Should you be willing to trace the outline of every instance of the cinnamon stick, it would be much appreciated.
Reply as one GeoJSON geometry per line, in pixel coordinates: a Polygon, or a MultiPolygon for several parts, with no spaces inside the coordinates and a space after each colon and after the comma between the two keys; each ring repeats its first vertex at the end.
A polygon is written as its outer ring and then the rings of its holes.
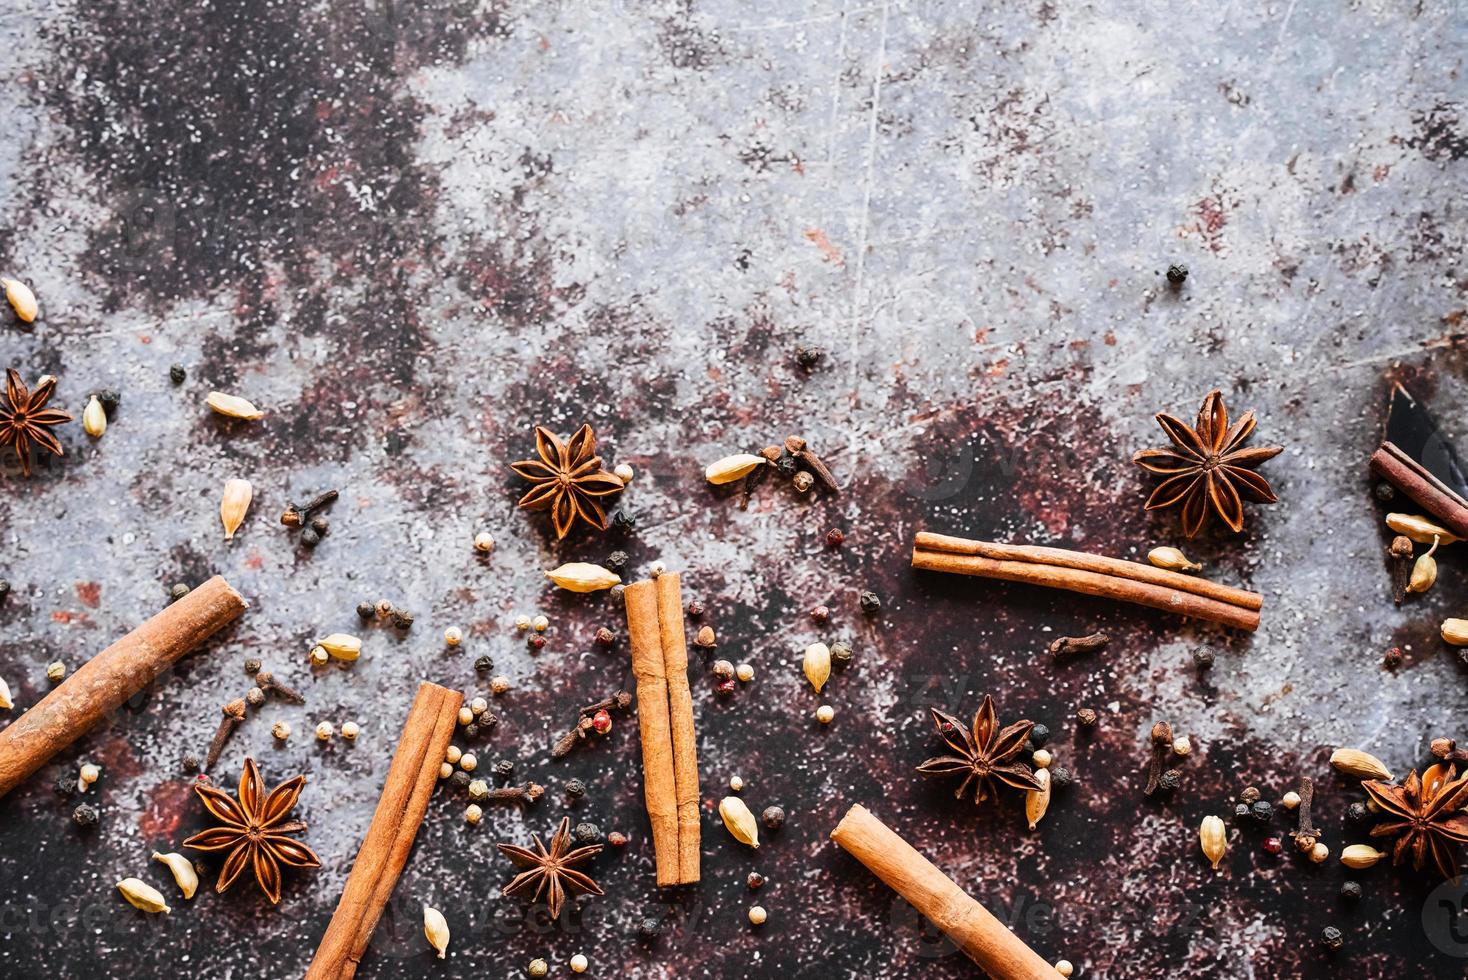
{"type": "Polygon", "coordinates": [[[1370,469],[1393,485],[1455,535],[1468,539],[1468,511],[1460,497],[1391,442],[1383,442],[1370,459],[1370,469]]]}
{"type": "Polygon", "coordinates": [[[244,612],[246,601],[221,576],[215,576],[173,603],[92,658],[0,733],[0,798],[56,755],[90,730],[179,659],[244,612]]]}
{"type": "Polygon", "coordinates": [[[860,805],[853,805],[829,836],[941,930],[967,955],[996,980],[1055,980],[1056,970],[985,908],[887,826],[860,805]]]}
{"type": "Polygon", "coordinates": [[[1262,596],[1137,563],[1057,549],[1008,546],[920,533],[912,557],[912,567],[1064,589],[1100,597],[1130,602],[1251,631],[1258,628],[1262,596]],[[950,549],[964,546],[968,552],[924,548],[938,538],[950,549]]]}
{"type": "Polygon", "coordinates": [[[455,730],[462,694],[425,681],[419,688],[403,729],[376,809],[337,906],[306,975],[307,980],[348,980],[353,976],[404,867],[438,779],[438,771],[455,730]]]}
{"type": "Polygon", "coordinates": [[[691,694],[688,678],[688,662],[681,593],[681,579],[678,573],[666,572],[656,579],[657,605],[661,646],[668,691],[678,833],[679,884],[690,884],[700,880],[701,824],[699,806],[699,785],[691,694]]]}
{"type": "Polygon", "coordinates": [[[657,590],[654,581],[644,581],[628,585],[624,592],[633,673],[635,678],[644,773],[644,797],[650,820],[655,853],[656,880],[659,887],[681,883],[676,782],[666,668],[662,648],[657,590]]]}

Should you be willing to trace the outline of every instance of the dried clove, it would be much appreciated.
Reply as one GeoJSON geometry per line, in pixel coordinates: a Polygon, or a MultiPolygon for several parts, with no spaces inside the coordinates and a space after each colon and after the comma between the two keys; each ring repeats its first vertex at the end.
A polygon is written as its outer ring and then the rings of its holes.
{"type": "Polygon", "coordinates": [[[1062,637],[1052,641],[1049,647],[1049,651],[1055,660],[1061,660],[1074,656],[1097,652],[1105,648],[1110,640],[1109,635],[1103,632],[1096,632],[1083,637],[1062,637]]]}
{"type": "Polygon", "coordinates": [[[206,771],[212,770],[224,746],[235,727],[243,721],[246,715],[246,702],[244,698],[237,698],[220,707],[223,716],[208,749],[204,767],[206,771]]]}
{"type": "Polygon", "coordinates": [[[314,512],[331,503],[339,497],[339,491],[332,489],[319,494],[303,506],[288,505],[280,517],[281,524],[292,527],[304,527],[314,512]]]}
{"type": "Polygon", "coordinates": [[[485,802],[510,803],[520,805],[535,804],[545,793],[544,787],[534,782],[527,782],[523,785],[499,787],[490,790],[485,798],[485,802]]]}
{"type": "Polygon", "coordinates": [[[579,710],[576,724],[555,742],[552,749],[552,758],[561,758],[568,754],[579,744],[587,740],[596,728],[595,717],[598,712],[614,710],[625,711],[632,704],[632,694],[622,689],[609,697],[585,706],[579,710]]]}
{"type": "Polygon", "coordinates": [[[840,486],[822,460],[808,448],[806,441],[801,437],[791,435],[786,437],[784,444],[787,451],[828,489],[834,493],[839,493],[840,486]]]}
{"type": "Polygon", "coordinates": [[[270,671],[258,671],[255,679],[259,688],[268,693],[272,693],[284,700],[299,704],[306,704],[306,699],[302,694],[276,680],[270,671]]]}
{"type": "Polygon", "coordinates": [[[1410,583],[1412,566],[1413,546],[1411,539],[1404,535],[1398,535],[1393,540],[1388,550],[1391,567],[1394,603],[1398,606],[1402,604],[1410,583]]]}
{"type": "Polygon", "coordinates": [[[1164,722],[1159,722],[1153,725],[1151,736],[1152,744],[1152,758],[1149,766],[1147,783],[1143,795],[1150,797],[1158,790],[1165,764],[1172,752],[1173,735],[1170,726],[1164,722]]]}
{"type": "Polygon", "coordinates": [[[1314,787],[1313,779],[1307,776],[1301,776],[1297,793],[1299,800],[1297,807],[1297,829],[1291,832],[1297,848],[1300,852],[1309,852],[1315,847],[1321,834],[1320,830],[1313,825],[1311,815],[1314,787]]]}

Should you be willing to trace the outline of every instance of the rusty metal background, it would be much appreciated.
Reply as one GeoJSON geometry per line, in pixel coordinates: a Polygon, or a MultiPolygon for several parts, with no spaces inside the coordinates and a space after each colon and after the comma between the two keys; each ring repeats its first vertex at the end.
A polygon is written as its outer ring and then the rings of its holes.
{"type": "Polygon", "coordinates": [[[1466,443],[1464,13],[1461,3],[1148,4],[430,0],[421,4],[18,0],[0,10],[0,270],[33,280],[44,311],[34,328],[0,325],[0,361],[61,380],[58,401],[78,415],[92,389],[116,388],[122,402],[103,439],[64,427],[65,457],[0,483],[0,667],[21,712],[45,694],[47,662],[78,664],[162,606],[172,585],[224,573],[252,602],[238,625],[0,804],[0,975],[292,977],[305,970],[365,830],[415,685],[423,677],[482,694],[481,654],[515,682],[478,754],[552,788],[538,807],[463,825],[463,798],[440,791],[360,976],[507,976],[584,951],[596,975],[963,977],[975,971],[825,836],[851,802],[865,803],[1051,958],[1072,959],[1080,977],[1462,976],[1468,951],[1461,892],[1384,866],[1363,874],[1359,905],[1337,899],[1345,869],[1261,852],[1262,829],[1230,826],[1231,851],[1219,875],[1197,853],[1196,824],[1252,782],[1275,800],[1304,772],[1319,779],[1318,820],[1333,851],[1365,834],[1342,819],[1360,792],[1328,771],[1332,746],[1361,746],[1401,772],[1422,763],[1430,737],[1462,734],[1466,670],[1435,635],[1442,617],[1464,612],[1464,561],[1448,548],[1432,594],[1394,609],[1365,459],[1378,438],[1387,377],[1402,377],[1466,443]],[[1190,414],[1215,385],[1288,450],[1263,468],[1282,500],[1249,508],[1247,532],[1189,544],[1209,575],[1265,594],[1264,626],[1251,638],[1087,599],[912,574],[906,552],[920,528],[1133,556],[1178,537],[1176,516],[1142,513],[1149,482],[1128,457],[1161,440],[1152,413],[1190,414]],[[706,824],[704,882],[680,895],[655,890],[633,718],[559,764],[548,747],[581,705],[629,683],[626,647],[594,648],[596,627],[623,628],[614,600],[554,593],[541,570],[622,547],[640,576],[655,559],[682,570],[727,658],[755,665],[757,680],[721,700],[700,663],[695,694],[706,824]],[[279,908],[240,886],[149,917],[124,904],[112,883],[135,874],[176,895],[153,850],[172,850],[204,821],[179,760],[204,749],[223,701],[244,693],[249,655],[308,692],[307,706],[267,704],[234,737],[219,769],[227,781],[253,753],[270,781],[308,773],[300,809],[324,868],[290,875],[279,908]],[[1052,751],[1077,778],[1032,834],[1016,798],[980,811],[912,772],[933,749],[927,704],[971,714],[982,694],[1053,729],[1052,751]],[[536,422],[568,432],[585,419],[637,477],[622,501],[638,526],[624,541],[580,533],[558,546],[541,518],[518,514],[508,462],[529,455],[536,422]],[[511,870],[491,843],[550,831],[564,812],[632,836],[594,868],[607,893],[552,927],[497,894],[511,870]],[[848,485],[840,497],[804,496],[771,482],[746,512],[700,478],[704,463],[796,433],[806,436],[848,485]],[[754,853],[729,839],[713,809],[736,772],[753,807],[783,804],[789,820],[754,853]],[[1160,718],[1194,741],[1170,800],[1142,800],[1146,732],[1160,718]],[[275,520],[285,503],[340,486],[328,538],[312,552],[275,520]],[[99,827],[82,833],[52,785],[84,759],[101,763],[99,827]],[[817,638],[852,642],[856,662],[817,699],[798,673],[799,650],[817,638]],[[351,668],[311,670],[305,651],[321,633],[362,630],[366,649],[351,668]],[[257,501],[236,541],[221,540],[217,496],[229,477],[252,480],[257,501]],[[1115,635],[1104,656],[1056,667],[1042,651],[1052,637],[1096,628],[1115,635]],[[250,397],[268,411],[261,423],[230,423],[203,407],[214,387],[250,397]],[[414,611],[411,631],[359,625],[353,607],[383,596],[414,611]],[[447,962],[421,940],[421,904],[444,910],[455,936],[447,962]],[[512,619],[541,611],[553,620],[544,651],[529,652],[512,619]],[[314,742],[316,721],[361,723],[356,744],[314,742]],[[801,343],[829,350],[808,376],[791,356],[801,343]],[[667,921],[655,947],[636,938],[646,916],[667,921]],[[1082,704],[1102,714],[1090,737],[1070,721],[1082,704]],[[861,588],[883,596],[880,616],[859,613],[861,588]],[[499,542],[488,558],[469,547],[479,528],[499,542]],[[1162,276],[1173,261],[1192,269],[1177,291],[1162,276]],[[560,791],[573,776],[590,788],[575,806],[560,791]],[[1333,956],[1318,937],[1331,924],[1346,938],[1333,956]],[[838,710],[829,729],[812,720],[821,699],[838,710]],[[1407,656],[1394,674],[1379,665],[1392,644],[1407,656]],[[744,917],[757,900],[771,915],[758,931],[744,917]],[[1200,674],[1190,654],[1206,646],[1218,663],[1200,674]]]}

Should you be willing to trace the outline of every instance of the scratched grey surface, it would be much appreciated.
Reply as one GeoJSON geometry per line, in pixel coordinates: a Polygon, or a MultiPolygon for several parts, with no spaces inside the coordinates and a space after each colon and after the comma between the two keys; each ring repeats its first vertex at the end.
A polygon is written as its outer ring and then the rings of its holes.
{"type": "Polygon", "coordinates": [[[1379,866],[1355,908],[1336,899],[1344,869],[1261,853],[1262,830],[1236,827],[1222,874],[1197,855],[1195,826],[1250,782],[1276,800],[1301,772],[1320,780],[1319,822],[1333,851],[1363,835],[1342,818],[1359,791],[1329,775],[1329,749],[1351,743],[1406,771],[1468,711],[1464,669],[1435,636],[1439,619],[1463,611],[1464,564],[1450,548],[1434,592],[1398,611],[1388,599],[1380,515],[1364,473],[1390,376],[1408,383],[1466,443],[1464,15],[1462,4],[1136,4],[432,2],[421,5],[18,1],[1,12],[0,268],[35,281],[44,315],[34,329],[0,328],[4,364],[60,377],[58,402],[79,416],[89,390],[117,388],[123,404],[100,442],[64,427],[65,455],[22,481],[8,459],[0,495],[0,574],[15,586],[0,608],[0,667],[21,712],[45,695],[47,662],[77,664],[162,606],[170,585],[224,573],[252,603],[239,624],[0,803],[0,974],[283,977],[303,973],[342,887],[419,679],[483,693],[472,659],[487,653],[515,683],[480,759],[510,758],[552,792],[528,814],[494,809],[476,830],[461,823],[463,799],[441,789],[359,976],[520,976],[530,958],[588,954],[598,976],[969,976],[974,970],[825,837],[849,803],[864,802],[1052,959],[1069,957],[1082,977],[1462,974],[1468,943],[1455,943],[1430,881],[1379,866]],[[1253,638],[1024,588],[920,578],[906,567],[912,533],[924,527],[1131,556],[1178,537],[1175,517],[1141,512],[1148,483],[1126,460],[1160,439],[1152,413],[1191,414],[1214,385],[1288,450],[1263,468],[1282,501],[1249,508],[1247,532],[1189,544],[1209,575],[1265,594],[1264,626],[1253,638]],[[623,627],[614,601],[554,594],[540,570],[623,546],[640,574],[656,559],[682,570],[728,658],[754,663],[759,677],[724,701],[697,664],[694,685],[705,812],[704,882],[681,896],[656,894],[633,718],[557,765],[547,747],[580,705],[627,683],[625,641],[606,654],[589,643],[597,626],[623,627]],[[205,747],[221,702],[243,693],[251,654],[309,694],[306,707],[270,703],[241,726],[218,769],[228,784],[251,753],[271,780],[308,773],[300,810],[323,869],[291,875],[275,909],[247,886],[174,903],[167,918],[133,911],[111,886],[129,874],[176,892],[150,855],[205,825],[178,760],[205,747]],[[968,714],[987,690],[1005,717],[1044,721],[1077,781],[1030,834],[1016,799],[982,813],[911,773],[933,749],[926,704],[968,714]],[[607,457],[639,471],[623,502],[639,526],[625,543],[579,534],[556,547],[543,521],[518,513],[507,462],[530,454],[535,422],[565,431],[593,422],[607,457]],[[563,812],[633,838],[594,867],[607,892],[552,929],[496,894],[510,871],[491,843],[550,831],[563,812]],[[746,513],[701,481],[703,464],[795,432],[828,455],[847,492],[827,499],[768,485],[746,513]],[[417,618],[407,634],[369,626],[360,662],[313,672],[304,657],[313,636],[357,627],[354,604],[385,596],[417,618]],[[1167,802],[1141,799],[1145,733],[1160,718],[1195,740],[1181,789],[1167,802]],[[732,842],[712,810],[735,772],[755,809],[779,801],[791,817],[755,854],[732,842]],[[858,660],[826,690],[838,720],[820,731],[796,662],[805,643],[846,637],[858,660]],[[310,553],[274,521],[284,504],[330,485],[343,489],[326,542],[310,553]],[[99,827],[80,834],[51,785],[84,759],[101,762],[99,827]],[[1100,627],[1116,637],[1104,657],[1056,668],[1040,652],[1052,636],[1100,627]],[[255,483],[255,508],[234,543],[221,541],[217,495],[231,476],[255,483]],[[260,424],[226,424],[202,407],[211,387],[246,395],[268,410],[260,424]],[[435,961],[420,938],[420,904],[442,908],[455,934],[448,961],[435,961]],[[531,655],[510,622],[541,611],[554,620],[545,651],[531,655]],[[356,745],[314,743],[316,721],[360,721],[356,745]],[[831,351],[808,377],[792,361],[798,343],[831,351]],[[1085,703],[1103,714],[1089,739],[1069,719],[1085,703]],[[647,915],[668,922],[656,947],[635,938],[647,915]],[[859,588],[884,595],[879,618],[857,612],[859,588]],[[1170,261],[1193,270],[1180,292],[1161,278],[1170,261]],[[574,775],[591,791],[573,808],[559,790],[574,775]],[[486,560],[468,546],[481,527],[499,542],[486,560]],[[1346,933],[1333,957],[1317,941],[1326,924],[1346,933]],[[1218,651],[1211,674],[1190,665],[1198,646],[1218,651]],[[1390,645],[1407,652],[1396,674],[1378,665],[1390,645]],[[771,911],[760,931],[744,923],[755,900],[771,911]],[[468,634],[458,652],[438,640],[449,624],[468,634]],[[820,600],[834,608],[826,628],[805,615],[820,600]],[[832,525],[849,535],[839,552],[820,544],[832,525]],[[296,729],[283,747],[268,732],[277,718],[296,729]],[[756,896],[743,883],[752,868],[771,878],[756,896]]]}

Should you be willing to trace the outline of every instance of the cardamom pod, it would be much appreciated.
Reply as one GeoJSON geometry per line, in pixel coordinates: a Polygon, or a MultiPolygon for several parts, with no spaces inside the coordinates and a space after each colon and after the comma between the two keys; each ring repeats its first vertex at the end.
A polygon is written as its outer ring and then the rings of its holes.
{"type": "Polygon", "coordinates": [[[1224,822],[1217,816],[1210,815],[1204,817],[1199,830],[1200,845],[1205,856],[1211,862],[1213,869],[1217,870],[1227,848],[1226,829],[1224,822]]]}
{"type": "Polygon", "coordinates": [[[1429,551],[1418,557],[1413,567],[1407,588],[1407,592],[1424,593],[1432,587],[1437,577],[1437,563],[1433,555],[1440,543],[1440,538],[1435,537],[1433,544],[1429,551]]]}
{"type": "Polygon", "coordinates": [[[1383,780],[1392,780],[1392,774],[1380,760],[1371,754],[1351,748],[1338,748],[1331,755],[1330,762],[1333,767],[1344,774],[1360,779],[1383,780]]]}
{"type": "Polygon", "coordinates": [[[757,849],[759,845],[758,834],[758,825],[754,816],[742,799],[736,796],[727,796],[719,803],[719,812],[727,829],[736,840],[757,849]]]}
{"type": "Polygon", "coordinates": [[[805,676],[812,685],[816,693],[820,693],[831,673],[831,653],[826,644],[818,642],[810,645],[804,651],[802,668],[805,676]]]}
{"type": "Polygon", "coordinates": [[[6,297],[18,317],[26,323],[33,323],[38,314],[38,305],[35,295],[28,285],[18,280],[4,278],[0,278],[0,283],[4,288],[6,297]]]}
{"type": "Polygon", "coordinates": [[[231,479],[226,481],[221,501],[220,512],[226,540],[231,540],[244,518],[252,500],[252,486],[249,481],[241,479],[231,479]]]}
{"type": "Polygon", "coordinates": [[[445,917],[437,910],[426,905],[423,909],[425,935],[429,943],[437,952],[437,958],[444,959],[450,938],[450,932],[445,917]]]}
{"type": "Polygon", "coordinates": [[[130,877],[117,882],[117,887],[127,901],[135,907],[146,912],[156,913],[160,912],[167,913],[171,912],[162,895],[157,889],[134,877],[130,877]]]}
{"type": "Polygon", "coordinates": [[[1343,848],[1340,859],[1342,864],[1354,869],[1361,869],[1370,868],[1386,856],[1384,852],[1378,850],[1368,844],[1352,844],[1343,848]]]}
{"type": "Polygon", "coordinates": [[[1444,620],[1440,628],[1441,635],[1444,641],[1456,646],[1468,646],[1468,619],[1449,618],[1444,620]]]}
{"type": "Polygon", "coordinates": [[[353,661],[359,658],[362,644],[361,639],[352,635],[341,633],[334,633],[318,641],[317,645],[326,651],[329,656],[336,659],[347,661],[353,661]]]}
{"type": "Polygon", "coordinates": [[[1044,816],[1048,809],[1051,797],[1051,782],[1049,769],[1041,768],[1034,773],[1035,779],[1042,785],[1040,790],[1026,790],[1025,810],[1030,830],[1035,830],[1038,823],[1044,816]]]}
{"type": "Polygon", "coordinates": [[[758,467],[766,464],[766,459],[757,455],[742,453],[725,457],[709,465],[706,469],[706,478],[709,483],[718,485],[732,482],[745,476],[758,467]]]}
{"type": "Polygon", "coordinates": [[[557,586],[572,592],[585,593],[608,589],[621,583],[621,579],[618,575],[598,565],[582,562],[565,563],[554,570],[545,571],[545,575],[557,586]]]}
{"type": "Polygon", "coordinates": [[[0,677],[0,709],[8,710],[13,708],[13,703],[10,690],[6,682],[0,677]]]}
{"type": "Polygon", "coordinates": [[[160,853],[155,851],[151,855],[153,859],[162,863],[168,867],[186,900],[192,899],[199,884],[196,868],[189,859],[178,853],[160,853]]]}
{"type": "Polygon", "coordinates": [[[1189,560],[1179,548],[1167,546],[1152,549],[1147,555],[1148,561],[1155,566],[1175,571],[1201,571],[1202,565],[1189,560]]]}
{"type": "Polygon", "coordinates": [[[1421,516],[1396,513],[1390,513],[1385,520],[1387,526],[1398,533],[1405,535],[1417,543],[1428,544],[1434,543],[1434,538],[1440,539],[1443,544],[1450,544],[1461,540],[1441,526],[1421,516]]]}
{"type": "Polygon", "coordinates": [[[215,412],[229,417],[250,420],[257,420],[263,417],[264,413],[249,401],[240,397],[212,390],[207,397],[206,404],[215,412]]]}
{"type": "Polygon", "coordinates": [[[82,418],[83,431],[90,437],[99,438],[104,434],[107,426],[107,420],[106,413],[99,399],[93,394],[85,407],[82,418]]]}

